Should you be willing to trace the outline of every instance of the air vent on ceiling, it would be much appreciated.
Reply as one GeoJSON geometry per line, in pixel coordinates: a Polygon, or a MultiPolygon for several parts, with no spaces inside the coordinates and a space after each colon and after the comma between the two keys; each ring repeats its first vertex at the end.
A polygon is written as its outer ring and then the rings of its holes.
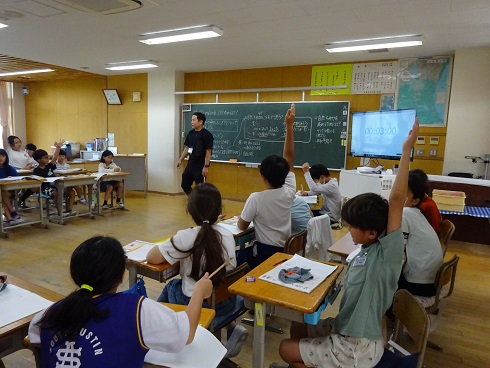
{"type": "Polygon", "coordinates": [[[57,2],[65,5],[72,8],[83,11],[98,14],[107,15],[124,12],[130,11],[142,7],[141,1],[137,0],[69,0],[54,0],[57,2]]]}
{"type": "Polygon", "coordinates": [[[377,49],[367,50],[369,54],[370,53],[380,53],[387,52],[390,50],[387,48],[383,48],[381,49],[377,49]]]}

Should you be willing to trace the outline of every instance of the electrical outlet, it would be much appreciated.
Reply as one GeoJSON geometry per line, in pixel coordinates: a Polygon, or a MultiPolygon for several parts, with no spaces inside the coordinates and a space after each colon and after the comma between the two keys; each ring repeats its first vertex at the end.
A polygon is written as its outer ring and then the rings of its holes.
{"type": "Polygon", "coordinates": [[[430,137],[430,144],[433,145],[439,145],[439,137],[430,137]]]}
{"type": "Polygon", "coordinates": [[[424,153],[424,149],[420,148],[416,148],[416,156],[424,156],[425,152],[424,153]]]}
{"type": "Polygon", "coordinates": [[[437,149],[430,149],[429,154],[429,156],[434,157],[438,156],[437,155],[437,149]]]}
{"type": "Polygon", "coordinates": [[[425,143],[425,136],[419,136],[417,137],[417,141],[416,143],[420,145],[424,145],[425,143]]]}

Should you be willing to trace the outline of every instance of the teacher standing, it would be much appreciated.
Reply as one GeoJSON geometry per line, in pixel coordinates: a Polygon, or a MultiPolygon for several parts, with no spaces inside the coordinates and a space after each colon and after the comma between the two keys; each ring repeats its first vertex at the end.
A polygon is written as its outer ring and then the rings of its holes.
{"type": "Polygon", "coordinates": [[[197,184],[202,183],[207,175],[210,164],[210,160],[213,146],[214,138],[210,132],[204,128],[206,117],[202,112],[195,112],[192,116],[191,124],[192,130],[188,133],[184,142],[184,149],[177,163],[177,168],[180,168],[185,157],[189,154],[189,158],[187,166],[183,172],[181,186],[185,193],[189,195],[192,190],[192,185],[194,181],[197,184]]]}

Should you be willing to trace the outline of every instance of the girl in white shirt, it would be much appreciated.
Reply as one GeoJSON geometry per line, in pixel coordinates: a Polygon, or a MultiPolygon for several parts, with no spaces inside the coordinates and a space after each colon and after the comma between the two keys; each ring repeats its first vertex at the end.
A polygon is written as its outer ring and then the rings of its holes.
{"type": "MultiPolygon", "coordinates": [[[[123,182],[114,180],[112,181],[106,181],[100,183],[100,190],[105,193],[104,197],[104,201],[102,207],[104,209],[109,209],[108,202],[113,190],[116,191],[116,203],[120,208],[124,208],[124,204],[122,200],[121,201],[124,186],[123,182]]],[[[98,173],[107,173],[120,172],[122,169],[113,162],[113,153],[109,150],[104,150],[101,156],[100,163],[98,169],[98,173]]]]}
{"type": "MultiPolygon", "coordinates": [[[[227,271],[236,268],[235,243],[232,232],[216,224],[222,209],[221,195],[216,187],[209,183],[200,183],[191,192],[188,200],[187,211],[194,220],[196,227],[185,229],[177,232],[175,236],[150,250],[146,259],[149,263],[158,264],[166,263],[173,264],[180,261],[180,279],[175,279],[167,283],[157,301],[166,302],[187,305],[193,294],[197,280],[206,272],[210,274],[229,258],[229,264],[214,276],[212,280],[215,287],[223,280],[227,271]]],[[[242,326],[237,325],[233,322],[228,327],[228,334],[229,338],[227,343],[228,357],[237,355],[248,334],[247,330],[242,326]]],[[[236,298],[232,298],[216,306],[216,318],[225,316],[232,312],[236,304],[236,298]]]]}

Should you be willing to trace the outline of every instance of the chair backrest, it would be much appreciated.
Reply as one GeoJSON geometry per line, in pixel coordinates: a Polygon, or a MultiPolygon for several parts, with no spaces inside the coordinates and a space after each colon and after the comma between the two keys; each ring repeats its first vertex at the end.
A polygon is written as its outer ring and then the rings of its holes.
{"type": "Polygon", "coordinates": [[[234,269],[226,272],[225,278],[222,283],[221,283],[213,289],[212,295],[208,299],[208,304],[214,309],[217,304],[235,295],[228,292],[228,287],[238,280],[246,275],[250,270],[249,264],[245,262],[239,266],[234,269]]]}
{"type": "Polygon", "coordinates": [[[446,219],[445,219],[441,221],[439,231],[439,238],[443,254],[444,257],[445,255],[447,250],[448,244],[455,230],[455,226],[450,220],[446,219]]]}
{"type": "Polygon", "coordinates": [[[459,256],[455,254],[452,259],[444,263],[437,272],[435,282],[436,292],[434,304],[427,308],[427,312],[430,314],[436,314],[439,308],[439,303],[442,299],[446,298],[452,294],[454,287],[456,273],[459,260],[459,256]],[[447,291],[441,292],[443,287],[449,284],[449,288],[447,291]]]}
{"type": "Polygon", "coordinates": [[[310,219],[307,226],[307,238],[305,256],[308,258],[327,261],[331,260],[332,256],[328,251],[328,249],[334,242],[333,233],[330,224],[330,217],[326,213],[325,215],[317,216],[310,219]]]}
{"type": "Polygon", "coordinates": [[[320,210],[322,208],[323,204],[323,195],[317,195],[317,202],[314,204],[310,206],[310,210],[320,210]]]}
{"type": "Polygon", "coordinates": [[[422,367],[425,352],[430,328],[430,320],[426,311],[408,291],[404,289],[401,289],[396,292],[393,303],[393,312],[396,318],[395,329],[393,337],[388,343],[396,349],[401,351],[406,355],[407,352],[396,343],[396,339],[400,334],[402,325],[407,329],[415,344],[417,352],[419,355],[417,368],[422,367]]]}
{"type": "Polygon", "coordinates": [[[305,254],[305,250],[307,238],[307,232],[308,231],[304,230],[296,234],[291,235],[286,242],[286,243],[284,247],[284,253],[293,255],[300,252],[303,257],[305,254]]]}

